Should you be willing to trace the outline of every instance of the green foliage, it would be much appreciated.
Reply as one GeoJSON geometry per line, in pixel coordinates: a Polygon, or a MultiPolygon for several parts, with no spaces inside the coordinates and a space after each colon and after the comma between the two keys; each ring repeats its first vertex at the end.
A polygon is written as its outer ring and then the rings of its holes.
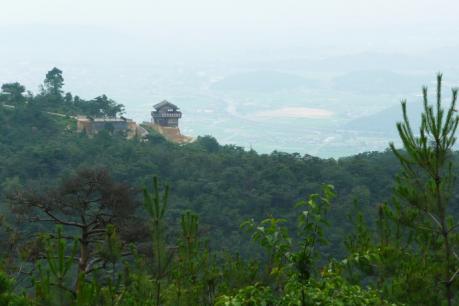
{"type": "Polygon", "coordinates": [[[164,218],[168,203],[169,189],[168,185],[166,186],[164,193],[161,197],[159,191],[158,181],[157,177],[154,177],[152,187],[153,185],[153,193],[149,192],[145,186],[144,191],[144,206],[151,218],[151,222],[156,226],[158,226],[164,218]]]}
{"type": "Polygon", "coordinates": [[[240,226],[248,232],[252,232],[251,238],[263,247],[267,254],[268,261],[266,274],[271,275],[275,277],[279,275],[287,260],[292,244],[292,240],[288,233],[288,229],[284,226],[281,225],[287,221],[284,219],[279,219],[271,217],[262,221],[258,224],[257,224],[252,220],[245,222],[240,226]]]}
{"type": "Polygon", "coordinates": [[[365,289],[360,286],[350,284],[334,270],[333,264],[324,268],[320,279],[311,279],[306,284],[293,278],[286,285],[285,293],[277,305],[354,305],[397,305],[389,303],[381,298],[381,295],[378,291],[370,289],[365,289]]]}
{"type": "Polygon", "coordinates": [[[427,88],[423,87],[423,100],[424,110],[419,131],[415,133],[410,124],[407,113],[406,102],[402,100],[403,122],[396,125],[405,150],[397,150],[392,143],[391,148],[401,165],[402,170],[396,181],[394,196],[390,202],[379,206],[376,236],[371,234],[371,229],[365,223],[362,216],[357,219],[356,231],[346,243],[351,255],[343,262],[348,266],[346,271],[348,278],[361,283],[370,283],[381,288],[385,297],[391,300],[413,305],[457,305],[456,293],[459,287],[456,280],[459,262],[455,250],[459,241],[457,231],[457,209],[453,203],[458,200],[454,194],[456,181],[455,158],[452,151],[459,118],[455,113],[455,105],[457,97],[457,90],[452,90],[452,101],[445,112],[441,102],[442,95],[441,88],[442,76],[438,74],[437,83],[436,106],[429,106],[427,88]]]}
{"type": "Polygon", "coordinates": [[[327,220],[327,214],[331,206],[331,202],[335,196],[334,187],[331,185],[325,185],[323,188],[323,195],[317,194],[312,194],[307,201],[299,201],[296,205],[297,208],[301,208],[303,209],[299,215],[298,220],[298,236],[302,241],[297,252],[292,254],[292,259],[299,273],[299,277],[305,281],[310,278],[313,262],[319,258],[319,251],[317,246],[329,243],[325,238],[325,229],[329,224],[327,220]]]}
{"type": "Polygon", "coordinates": [[[61,226],[57,226],[55,235],[42,237],[45,243],[45,259],[37,265],[38,271],[37,277],[34,281],[37,302],[44,304],[61,305],[70,303],[73,299],[75,293],[72,287],[70,274],[73,267],[74,269],[74,258],[76,254],[78,245],[75,241],[69,251],[67,243],[63,235],[63,230],[61,226]]]}
{"type": "Polygon", "coordinates": [[[93,117],[115,117],[124,113],[124,106],[115,102],[114,100],[110,99],[105,95],[101,95],[89,101],[85,101],[79,98],[74,101],[74,106],[80,114],[84,114],[93,117]]]}
{"type": "Polygon", "coordinates": [[[204,149],[205,151],[210,153],[214,153],[218,151],[220,147],[216,139],[213,137],[209,135],[205,135],[207,136],[199,136],[193,145],[204,149]]]}
{"type": "MultiPolygon", "coordinates": [[[[273,218],[266,219],[258,225],[251,221],[244,223],[243,226],[253,232],[252,238],[259,243],[268,253],[269,260],[267,266],[271,268],[271,262],[274,262],[274,268],[270,269],[271,275],[275,273],[274,287],[260,284],[251,285],[241,289],[233,295],[223,295],[218,298],[216,305],[391,305],[382,299],[378,291],[371,289],[364,289],[359,286],[350,284],[341,276],[340,265],[330,264],[318,272],[312,262],[319,257],[316,249],[317,245],[326,243],[324,227],[328,225],[326,216],[335,194],[331,185],[324,185],[323,194],[312,194],[307,201],[299,201],[296,206],[302,208],[298,218],[299,237],[295,241],[299,244],[295,247],[292,240],[288,235],[286,228],[279,225],[286,221],[273,218]]],[[[268,279],[264,279],[269,285],[274,283],[268,279]]]]}
{"type": "Polygon", "coordinates": [[[105,234],[105,239],[99,246],[98,257],[104,262],[106,266],[111,266],[111,269],[107,268],[106,274],[111,276],[110,279],[111,283],[116,283],[117,273],[117,263],[119,263],[122,257],[124,247],[122,242],[120,239],[116,229],[113,224],[108,224],[105,234]]]}
{"type": "Polygon", "coordinates": [[[182,215],[181,220],[181,235],[180,239],[178,243],[179,249],[179,257],[178,259],[180,266],[181,271],[180,272],[183,278],[187,278],[193,281],[196,277],[197,270],[199,269],[197,259],[199,248],[200,247],[198,239],[198,216],[188,211],[182,215]]]}
{"type": "Polygon", "coordinates": [[[55,97],[61,97],[62,93],[62,88],[64,84],[64,79],[62,74],[63,74],[61,70],[55,67],[54,68],[47,72],[46,77],[44,81],[44,87],[45,93],[55,97]]]}
{"type": "Polygon", "coordinates": [[[169,261],[169,259],[165,241],[164,228],[165,227],[164,220],[166,210],[168,205],[169,187],[166,185],[163,195],[160,195],[158,181],[157,177],[153,177],[153,192],[149,192],[145,186],[144,191],[144,205],[145,209],[149,215],[151,224],[152,234],[154,265],[155,270],[154,274],[156,286],[156,296],[155,300],[157,305],[161,305],[161,286],[162,278],[165,276],[169,261]]]}
{"type": "Polygon", "coordinates": [[[233,296],[228,296],[224,295],[219,297],[215,305],[218,306],[262,306],[275,305],[275,299],[272,292],[271,288],[264,286],[259,285],[261,284],[254,284],[241,289],[233,296]]]}
{"type": "Polygon", "coordinates": [[[1,91],[0,96],[0,102],[4,102],[9,105],[21,104],[25,101],[25,97],[23,95],[25,91],[25,87],[16,81],[15,83],[6,83],[1,86],[2,93],[1,91]]]}
{"type": "Polygon", "coordinates": [[[17,82],[13,83],[6,83],[1,86],[0,102],[17,107],[28,106],[28,112],[32,108],[42,111],[65,114],[70,116],[83,115],[94,117],[115,117],[124,114],[124,105],[119,104],[105,95],[101,95],[89,101],[83,99],[68,92],[64,94],[63,88],[64,82],[63,71],[55,67],[48,71],[43,82],[40,93],[34,96],[30,91],[24,96],[25,87],[17,82]]]}
{"type": "Polygon", "coordinates": [[[322,194],[311,194],[307,200],[297,202],[296,207],[301,208],[297,221],[298,231],[298,237],[294,240],[289,237],[287,229],[281,225],[285,220],[273,218],[265,219],[259,225],[250,220],[242,225],[252,232],[252,239],[259,243],[266,251],[268,255],[267,267],[270,276],[276,276],[272,279],[265,278],[264,282],[272,286],[259,284],[251,285],[243,288],[233,295],[222,295],[217,301],[217,305],[390,305],[381,298],[379,292],[372,289],[366,290],[359,286],[350,284],[340,275],[341,271],[338,265],[331,264],[318,271],[313,262],[321,258],[317,247],[328,242],[325,236],[325,230],[328,225],[327,214],[335,197],[333,186],[325,184],[322,194]]]}
{"type": "Polygon", "coordinates": [[[31,301],[29,301],[26,297],[22,295],[18,295],[14,293],[14,281],[8,277],[4,272],[0,272],[0,305],[11,306],[24,306],[33,305],[31,301]]]}
{"type": "Polygon", "coordinates": [[[442,107],[441,101],[442,95],[442,76],[440,73],[437,78],[437,84],[436,107],[429,105],[427,87],[423,87],[424,110],[418,136],[413,133],[407,115],[406,102],[402,102],[403,116],[404,122],[396,124],[406,152],[400,152],[392,145],[390,146],[402,165],[402,172],[397,181],[396,191],[396,199],[402,207],[398,216],[399,221],[410,227],[418,238],[412,244],[420,249],[421,253],[429,263],[438,267],[438,271],[433,272],[443,274],[442,278],[445,294],[444,300],[450,305],[455,304],[453,289],[459,265],[458,259],[454,257],[458,237],[455,229],[459,224],[450,213],[450,207],[456,178],[455,169],[453,171],[452,148],[456,140],[455,134],[459,123],[459,118],[456,114],[457,89],[452,89],[452,100],[446,112],[442,107]]]}
{"type": "Polygon", "coordinates": [[[209,252],[205,245],[203,245],[199,239],[199,224],[197,215],[187,210],[182,216],[180,224],[181,232],[177,242],[178,252],[171,271],[174,280],[168,288],[166,302],[171,305],[213,305],[216,288],[217,279],[220,275],[220,271],[215,265],[214,257],[209,252]]]}

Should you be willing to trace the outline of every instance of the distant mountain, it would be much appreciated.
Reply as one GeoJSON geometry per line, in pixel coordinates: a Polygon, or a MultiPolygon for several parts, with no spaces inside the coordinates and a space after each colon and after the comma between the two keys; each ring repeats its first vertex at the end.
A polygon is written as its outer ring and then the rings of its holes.
{"type": "MultiPolygon", "coordinates": [[[[401,105],[396,105],[371,115],[355,119],[344,126],[347,129],[364,132],[377,132],[387,134],[397,134],[396,126],[396,122],[400,122],[402,119],[401,105]]],[[[421,101],[407,103],[408,115],[413,129],[417,129],[420,125],[420,121],[423,105],[421,101]]]]}
{"type": "Polygon", "coordinates": [[[344,74],[333,79],[332,84],[333,88],[337,90],[367,94],[405,94],[420,91],[422,84],[425,84],[427,78],[426,77],[401,74],[390,71],[376,70],[362,70],[360,71],[355,71],[344,74]]]}
{"type": "Polygon", "coordinates": [[[311,87],[317,85],[317,81],[305,78],[292,74],[274,71],[251,71],[253,72],[237,73],[239,74],[230,75],[219,81],[213,84],[212,89],[216,90],[250,92],[273,92],[275,91],[291,89],[303,87],[311,87]]]}
{"type": "Polygon", "coordinates": [[[459,68],[459,64],[455,59],[459,53],[459,46],[438,48],[430,52],[415,54],[392,53],[372,52],[364,52],[323,57],[324,58],[316,59],[306,57],[302,58],[289,58],[274,60],[269,60],[254,62],[250,67],[254,69],[286,70],[293,71],[299,71],[317,74],[329,74],[346,73],[351,71],[368,70],[386,70],[402,72],[434,74],[436,72],[441,71],[446,72],[450,70],[459,68]]]}
{"type": "Polygon", "coordinates": [[[252,68],[266,67],[263,69],[274,69],[283,70],[288,69],[292,71],[303,71],[323,73],[343,73],[356,70],[383,70],[406,71],[419,71],[420,67],[420,63],[422,63],[422,68],[435,71],[441,68],[438,63],[438,59],[434,60],[426,56],[410,55],[393,53],[361,52],[363,53],[347,54],[325,57],[320,59],[302,58],[295,58],[272,61],[264,61],[256,63],[252,68]]]}

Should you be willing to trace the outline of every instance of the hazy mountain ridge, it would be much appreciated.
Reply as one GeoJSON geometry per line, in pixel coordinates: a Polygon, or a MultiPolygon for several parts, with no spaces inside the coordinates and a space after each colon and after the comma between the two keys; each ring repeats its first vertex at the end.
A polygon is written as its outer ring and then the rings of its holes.
{"type": "Polygon", "coordinates": [[[214,90],[233,91],[244,92],[272,92],[300,88],[312,88],[318,86],[318,81],[311,79],[307,79],[303,77],[292,74],[276,71],[262,70],[253,71],[234,74],[225,77],[221,80],[214,83],[211,88],[214,90]]]}

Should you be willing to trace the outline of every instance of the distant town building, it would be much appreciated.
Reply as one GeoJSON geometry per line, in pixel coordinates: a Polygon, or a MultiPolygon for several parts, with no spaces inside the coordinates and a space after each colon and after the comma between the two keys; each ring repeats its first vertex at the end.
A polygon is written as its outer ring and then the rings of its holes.
{"type": "Polygon", "coordinates": [[[137,130],[137,125],[133,120],[122,117],[120,118],[95,118],[83,116],[79,116],[77,119],[77,132],[85,132],[89,135],[94,135],[98,133],[103,130],[106,130],[113,133],[118,133],[125,132],[129,136],[134,136],[137,130]]]}
{"type": "Polygon", "coordinates": [[[156,124],[162,127],[167,127],[178,128],[178,120],[182,117],[182,113],[178,110],[179,108],[175,105],[165,100],[153,106],[156,110],[151,112],[152,119],[152,123],[156,124]]]}

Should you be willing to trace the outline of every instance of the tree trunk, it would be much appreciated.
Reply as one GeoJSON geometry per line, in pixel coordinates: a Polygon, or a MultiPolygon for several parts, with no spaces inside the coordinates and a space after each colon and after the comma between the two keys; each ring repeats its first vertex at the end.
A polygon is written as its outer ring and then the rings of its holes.
{"type": "Polygon", "coordinates": [[[78,294],[80,290],[81,286],[80,282],[84,280],[84,276],[87,270],[89,258],[89,243],[88,238],[87,227],[83,227],[80,239],[80,253],[78,261],[78,270],[76,286],[76,293],[78,294]]]}

